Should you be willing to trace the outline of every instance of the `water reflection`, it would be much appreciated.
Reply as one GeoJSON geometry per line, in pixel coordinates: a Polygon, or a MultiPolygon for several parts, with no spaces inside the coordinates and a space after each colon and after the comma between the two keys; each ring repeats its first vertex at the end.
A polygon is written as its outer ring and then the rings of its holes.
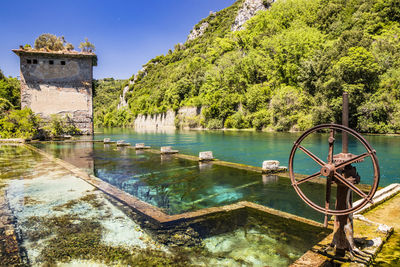
{"type": "MultiPolygon", "coordinates": [[[[114,140],[123,139],[131,143],[144,143],[156,148],[169,145],[179,149],[181,153],[185,154],[196,155],[201,151],[212,150],[215,157],[223,160],[256,166],[260,166],[264,160],[271,159],[279,160],[282,165],[287,166],[289,154],[294,141],[300,136],[300,133],[280,133],[241,131],[192,131],[188,130],[184,131],[170,130],[166,131],[160,130],[142,130],[111,128],[113,129],[96,129],[100,132],[95,135],[95,139],[101,140],[105,137],[110,137],[114,140]]],[[[399,181],[400,166],[397,162],[400,156],[400,136],[389,136],[363,135],[377,152],[381,171],[381,187],[399,181]]],[[[305,140],[304,145],[313,152],[320,154],[322,159],[326,159],[328,144],[327,140],[328,134],[314,134],[305,140]]],[[[310,173],[307,171],[313,167],[313,163],[307,161],[307,156],[303,156],[297,167],[299,173],[310,173]]],[[[349,144],[349,149],[356,152],[361,150],[362,146],[350,137],[349,144]]],[[[372,178],[368,169],[364,169],[364,165],[359,165],[363,168],[359,168],[360,174],[369,182],[372,178]]],[[[337,134],[336,141],[336,146],[339,150],[341,146],[341,137],[337,134]]]]}
{"type": "MultiPolygon", "coordinates": [[[[139,153],[132,149],[119,150],[106,147],[102,144],[96,143],[92,148],[92,160],[94,164],[94,174],[105,181],[135,196],[144,201],[163,209],[166,213],[175,214],[204,208],[229,204],[244,200],[250,201],[273,208],[319,221],[323,220],[322,216],[304,204],[293,190],[289,179],[272,175],[264,175],[254,172],[216,165],[211,163],[202,163],[176,158],[169,155],[161,155],[143,151],[139,153]]],[[[76,162],[79,158],[72,159],[74,150],[80,151],[79,144],[52,145],[38,144],[37,146],[70,162],[76,162]]],[[[315,198],[323,198],[323,186],[314,184],[303,188],[305,192],[315,198]]]]}
{"type": "Polygon", "coordinates": [[[262,181],[264,185],[266,185],[270,183],[275,183],[279,182],[279,176],[275,175],[271,175],[263,174],[262,177],[262,181]]]}

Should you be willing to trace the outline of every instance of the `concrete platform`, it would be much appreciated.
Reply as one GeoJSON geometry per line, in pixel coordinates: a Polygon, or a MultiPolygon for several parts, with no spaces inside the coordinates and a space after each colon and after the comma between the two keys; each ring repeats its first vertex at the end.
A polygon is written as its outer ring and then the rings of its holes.
{"type": "MultiPolygon", "coordinates": [[[[353,255],[347,254],[342,259],[335,256],[330,244],[333,238],[333,234],[331,234],[307,252],[290,266],[334,266],[338,265],[345,266],[366,266],[375,265],[374,261],[382,261],[389,266],[397,266],[390,263],[400,263],[400,253],[393,257],[393,253],[398,252],[398,244],[400,240],[400,234],[397,232],[400,231],[400,184],[392,184],[382,189],[378,190],[373,199],[374,203],[365,208],[354,215],[354,238],[357,246],[364,255],[353,255]],[[390,240],[393,233],[394,233],[395,244],[391,244],[390,240]],[[387,263],[387,257],[389,257],[390,264],[387,263]],[[383,251],[380,257],[381,250],[383,251]]],[[[332,227],[332,220],[329,227],[332,227]]]]}

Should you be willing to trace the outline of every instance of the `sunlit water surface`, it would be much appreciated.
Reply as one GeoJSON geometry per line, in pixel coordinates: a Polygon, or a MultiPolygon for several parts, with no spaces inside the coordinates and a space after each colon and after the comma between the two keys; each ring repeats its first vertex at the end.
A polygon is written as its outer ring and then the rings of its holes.
{"type": "MultiPolygon", "coordinates": [[[[165,130],[146,130],[136,131],[132,129],[112,128],[96,129],[95,139],[99,140],[108,137],[114,140],[122,139],[133,144],[138,143],[145,143],[155,148],[169,145],[177,149],[182,153],[197,156],[200,151],[211,150],[217,159],[256,166],[260,166],[264,160],[279,160],[282,165],[287,166],[290,152],[294,142],[302,134],[298,133],[256,132],[252,131],[229,131],[165,130]]],[[[363,135],[377,152],[381,174],[380,186],[385,186],[392,183],[400,183],[400,166],[398,162],[400,158],[400,136],[368,135],[363,135]]],[[[304,145],[323,160],[327,159],[328,145],[328,134],[312,134],[305,140],[304,145]]],[[[299,173],[308,174],[314,173],[318,166],[300,151],[295,158],[295,171],[299,173]]],[[[372,181],[372,167],[368,158],[364,163],[356,165],[361,176],[361,182],[369,185],[372,181]]],[[[364,146],[350,137],[349,144],[349,151],[354,154],[360,154],[365,152],[364,146]]],[[[336,139],[335,153],[341,153],[341,139],[339,135],[336,139]]]]}
{"type": "MultiPolygon", "coordinates": [[[[323,217],[305,204],[294,191],[288,178],[271,175],[263,175],[257,172],[222,166],[210,163],[204,163],[168,156],[162,156],[158,154],[126,148],[118,148],[114,145],[105,145],[101,143],[58,143],[36,144],[36,146],[52,154],[92,173],[103,180],[135,196],[144,201],[160,208],[169,214],[176,214],[205,208],[230,204],[240,201],[249,201],[269,207],[318,221],[322,221],[323,217]]],[[[325,197],[324,185],[313,183],[304,183],[301,188],[311,199],[322,205],[325,197]]]]}
{"type": "MultiPolygon", "coordinates": [[[[74,255],[62,260],[64,264],[79,265],[101,265],[103,258],[98,256],[94,258],[89,254],[80,255],[80,246],[87,247],[80,239],[73,243],[69,242],[80,236],[85,239],[79,232],[63,229],[59,226],[47,229],[49,221],[72,217],[75,225],[88,221],[105,229],[99,241],[104,246],[109,246],[109,250],[125,248],[129,249],[156,248],[168,249],[157,243],[134,222],[123,214],[106,199],[103,194],[59,165],[22,146],[0,146],[0,193],[5,192],[12,212],[15,217],[15,224],[24,239],[21,245],[26,252],[30,263],[38,266],[57,263],[56,255],[64,255],[66,251],[76,251],[74,255]],[[90,202],[81,202],[87,196],[93,196],[100,205],[90,202]],[[70,241],[63,243],[66,247],[54,245],[65,239],[70,241]]],[[[101,144],[79,143],[75,144],[55,144],[37,145],[43,149],[80,167],[122,188],[148,202],[163,208],[170,214],[215,205],[220,205],[246,199],[303,215],[316,216],[295,198],[286,178],[272,177],[264,178],[259,174],[211,165],[200,166],[196,163],[148,153],[137,153],[131,149],[119,149],[101,144]]],[[[255,218],[244,226],[228,233],[204,238],[204,247],[201,251],[187,252],[192,262],[201,266],[287,266],[298,258],[324,236],[316,229],[296,228],[296,223],[287,229],[287,224],[273,221],[259,222],[255,218]]]]}

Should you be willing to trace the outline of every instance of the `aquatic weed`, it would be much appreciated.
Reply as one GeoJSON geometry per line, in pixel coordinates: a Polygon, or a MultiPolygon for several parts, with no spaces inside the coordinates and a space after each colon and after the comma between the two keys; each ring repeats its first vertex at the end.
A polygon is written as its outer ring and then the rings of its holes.
{"type": "Polygon", "coordinates": [[[43,249],[40,253],[38,260],[43,264],[52,265],[58,262],[68,262],[74,259],[99,261],[108,264],[113,264],[117,263],[126,265],[137,266],[186,266],[190,265],[188,258],[183,255],[176,255],[168,254],[162,251],[151,249],[142,249],[137,247],[129,248],[118,246],[110,246],[102,242],[102,234],[104,229],[100,222],[92,219],[84,218],[80,218],[72,213],[66,215],[48,218],[34,216],[29,218],[25,225],[30,229],[27,236],[31,241],[36,241],[40,239],[48,238],[43,249]]]}

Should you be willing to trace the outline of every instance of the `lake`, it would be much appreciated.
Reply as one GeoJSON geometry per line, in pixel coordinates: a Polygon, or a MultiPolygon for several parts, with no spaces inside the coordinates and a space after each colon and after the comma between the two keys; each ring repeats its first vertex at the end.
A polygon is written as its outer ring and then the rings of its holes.
{"type": "MultiPolygon", "coordinates": [[[[213,131],[183,130],[146,130],[136,131],[130,128],[98,128],[94,137],[97,141],[107,137],[116,140],[122,139],[132,144],[141,143],[157,148],[164,146],[172,146],[183,154],[196,155],[201,151],[213,151],[214,157],[223,160],[255,166],[260,166],[264,160],[279,160],[282,166],[287,166],[291,148],[301,133],[267,132],[245,131],[225,131],[217,130],[213,131]]],[[[400,157],[400,136],[368,135],[363,135],[377,152],[381,173],[380,187],[393,183],[400,183],[400,165],[398,161],[400,157]]],[[[326,160],[328,148],[328,134],[312,134],[302,144],[322,159],[326,160]]],[[[318,165],[299,150],[295,158],[295,169],[296,173],[311,174],[319,170],[318,165]]],[[[372,166],[368,157],[364,163],[355,164],[360,174],[362,183],[371,183],[372,177],[372,166]]],[[[361,144],[351,138],[349,138],[349,151],[356,155],[365,152],[361,144]]],[[[337,137],[335,149],[335,154],[341,152],[341,138],[337,137]]]]}

